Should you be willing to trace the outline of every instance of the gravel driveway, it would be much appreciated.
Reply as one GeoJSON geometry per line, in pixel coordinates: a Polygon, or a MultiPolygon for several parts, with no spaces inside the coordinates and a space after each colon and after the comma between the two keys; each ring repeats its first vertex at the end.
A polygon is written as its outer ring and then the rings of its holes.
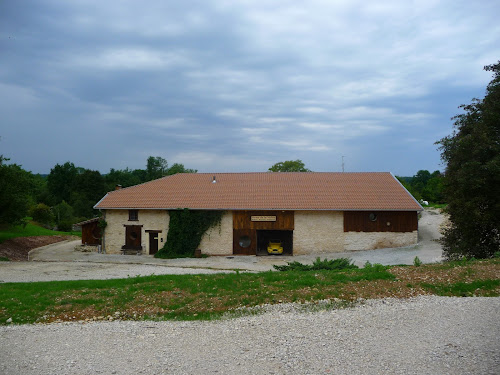
{"type": "Polygon", "coordinates": [[[294,305],[271,306],[266,314],[212,322],[137,322],[125,321],[14,326],[0,327],[0,373],[7,375],[14,374],[420,374],[497,374],[500,367],[500,323],[499,318],[500,298],[463,298],[426,296],[407,301],[391,300],[368,301],[365,305],[350,309],[310,312],[297,312],[294,305]]]}

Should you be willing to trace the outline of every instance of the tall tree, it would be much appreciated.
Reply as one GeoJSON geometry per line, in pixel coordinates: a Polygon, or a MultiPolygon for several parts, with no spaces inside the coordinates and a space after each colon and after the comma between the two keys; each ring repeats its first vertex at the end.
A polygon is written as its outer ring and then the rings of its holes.
{"type": "Polygon", "coordinates": [[[450,259],[465,257],[487,258],[500,250],[500,195],[497,190],[500,185],[500,61],[493,65],[486,66],[484,70],[493,72],[493,79],[487,86],[484,100],[474,99],[472,104],[461,106],[466,112],[455,117],[455,129],[452,135],[446,137],[437,142],[440,146],[442,160],[446,163],[444,185],[451,225],[444,233],[443,245],[445,254],[450,259]]]}
{"type": "Polygon", "coordinates": [[[47,184],[49,192],[54,196],[56,203],[63,201],[69,202],[75,184],[75,180],[79,172],[77,167],[73,163],[67,162],[62,165],[57,164],[51,169],[50,173],[47,178],[47,184]]]}
{"type": "Polygon", "coordinates": [[[0,223],[5,224],[16,224],[21,223],[22,219],[27,216],[30,206],[34,203],[32,191],[34,182],[31,173],[24,170],[19,165],[13,164],[7,164],[4,162],[9,160],[0,155],[0,223]]]}
{"type": "Polygon", "coordinates": [[[147,160],[147,167],[146,169],[148,182],[149,181],[160,178],[167,175],[168,168],[168,164],[167,160],[161,157],[156,157],[150,156],[147,160]]]}
{"type": "Polygon", "coordinates": [[[275,164],[268,169],[268,171],[275,172],[311,172],[310,170],[306,168],[304,163],[299,159],[295,160],[291,160],[282,162],[279,162],[275,164]]]}
{"type": "Polygon", "coordinates": [[[73,191],[71,195],[71,204],[74,210],[76,216],[85,217],[92,217],[94,214],[93,206],[105,195],[107,189],[105,181],[100,172],[86,169],[82,173],[77,175],[73,191]]]}

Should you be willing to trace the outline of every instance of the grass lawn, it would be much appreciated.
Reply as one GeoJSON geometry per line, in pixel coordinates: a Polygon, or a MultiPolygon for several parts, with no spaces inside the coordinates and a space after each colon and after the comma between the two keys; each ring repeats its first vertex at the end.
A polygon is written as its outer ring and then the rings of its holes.
{"type": "Polygon", "coordinates": [[[376,265],[361,269],[352,269],[339,271],[325,270],[222,274],[208,275],[170,275],[139,277],[115,280],[95,280],[0,284],[0,324],[5,324],[10,317],[14,323],[26,323],[82,320],[125,319],[141,320],[146,319],[162,320],[169,319],[188,320],[217,318],[225,314],[241,313],[242,309],[259,305],[291,302],[304,303],[313,307],[320,300],[331,301],[330,307],[345,306],[362,299],[391,297],[404,298],[426,294],[450,296],[500,296],[500,259],[491,259],[416,266],[385,266],[376,265]]]}
{"type": "Polygon", "coordinates": [[[4,228],[0,228],[0,243],[12,238],[21,237],[43,236],[66,235],[72,235],[81,236],[81,232],[63,232],[50,230],[37,225],[33,223],[28,223],[24,229],[21,225],[15,226],[11,226],[4,228]]]}

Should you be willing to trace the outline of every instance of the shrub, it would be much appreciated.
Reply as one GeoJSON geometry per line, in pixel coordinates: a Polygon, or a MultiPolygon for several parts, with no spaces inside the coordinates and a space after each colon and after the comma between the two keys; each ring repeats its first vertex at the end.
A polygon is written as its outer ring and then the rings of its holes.
{"type": "Polygon", "coordinates": [[[288,265],[278,266],[280,265],[273,265],[274,268],[279,271],[300,271],[323,270],[334,270],[355,269],[359,268],[348,258],[341,258],[330,260],[325,259],[321,260],[318,256],[312,265],[306,265],[296,261],[292,262],[288,262],[288,265]]]}
{"type": "Polygon", "coordinates": [[[31,215],[33,218],[33,220],[43,225],[49,225],[49,226],[54,223],[54,219],[55,219],[50,207],[43,203],[39,203],[31,209],[31,215]]]}
{"type": "Polygon", "coordinates": [[[58,225],[58,229],[59,231],[68,232],[72,231],[72,228],[73,224],[71,220],[62,220],[58,225]]]}
{"type": "Polygon", "coordinates": [[[422,264],[421,260],[417,257],[419,256],[416,256],[413,261],[414,266],[417,267],[421,266],[422,264]]]}

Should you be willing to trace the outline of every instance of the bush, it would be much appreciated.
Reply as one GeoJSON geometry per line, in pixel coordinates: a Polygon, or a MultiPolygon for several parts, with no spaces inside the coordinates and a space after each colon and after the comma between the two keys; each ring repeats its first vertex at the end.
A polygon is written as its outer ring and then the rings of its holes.
{"type": "Polygon", "coordinates": [[[60,231],[67,232],[71,232],[72,230],[73,224],[71,220],[62,220],[58,225],[58,230],[60,231]]]}
{"type": "Polygon", "coordinates": [[[38,222],[40,224],[49,226],[54,223],[54,219],[55,219],[50,207],[43,203],[39,203],[31,209],[31,217],[32,215],[34,221],[38,222]]]}
{"type": "Polygon", "coordinates": [[[422,261],[417,257],[419,256],[416,256],[413,261],[414,266],[417,267],[421,266],[422,265],[422,261]]]}
{"type": "Polygon", "coordinates": [[[312,265],[306,265],[296,261],[292,262],[288,262],[288,265],[278,266],[280,265],[273,265],[274,268],[279,271],[300,271],[323,270],[334,270],[355,269],[359,268],[348,258],[341,258],[330,260],[325,259],[321,260],[318,256],[312,265]]]}

